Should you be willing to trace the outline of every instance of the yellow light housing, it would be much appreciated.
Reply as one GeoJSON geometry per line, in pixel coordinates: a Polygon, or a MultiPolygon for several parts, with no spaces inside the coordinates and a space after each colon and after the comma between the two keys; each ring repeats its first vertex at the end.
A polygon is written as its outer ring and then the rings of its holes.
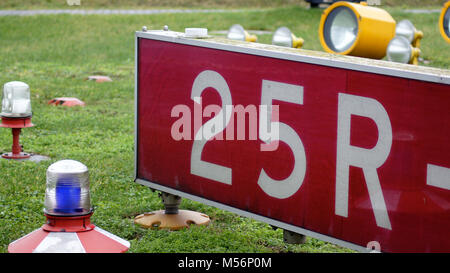
{"type": "Polygon", "coordinates": [[[439,22],[439,26],[440,32],[444,39],[450,44],[450,1],[447,1],[444,5],[444,6],[441,12],[439,22]]]}
{"type": "Polygon", "coordinates": [[[282,46],[296,48],[301,48],[304,43],[304,39],[297,37],[291,32],[289,28],[285,27],[279,27],[274,33],[272,39],[272,44],[282,46]]]}
{"type": "Polygon", "coordinates": [[[319,36],[321,44],[326,52],[377,59],[381,59],[385,56],[387,47],[389,43],[395,35],[395,21],[389,13],[382,9],[368,6],[364,1],[360,4],[340,1],[329,6],[322,14],[319,29],[319,36]]]}
{"type": "Polygon", "coordinates": [[[236,24],[231,26],[227,34],[227,37],[228,39],[245,41],[250,42],[256,42],[257,40],[257,36],[255,35],[250,35],[241,25],[237,24],[236,24]]]}

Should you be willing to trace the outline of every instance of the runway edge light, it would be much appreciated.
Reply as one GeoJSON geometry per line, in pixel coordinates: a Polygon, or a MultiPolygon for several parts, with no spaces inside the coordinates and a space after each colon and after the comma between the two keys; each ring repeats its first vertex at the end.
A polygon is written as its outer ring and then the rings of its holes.
{"type": "Polygon", "coordinates": [[[420,41],[423,37],[423,32],[419,30],[418,31],[412,23],[412,22],[406,19],[404,19],[399,22],[396,26],[396,36],[402,36],[408,39],[408,40],[411,44],[413,47],[418,48],[420,47],[420,41]]]}
{"type": "Polygon", "coordinates": [[[4,84],[3,91],[1,117],[1,122],[0,127],[11,128],[13,137],[12,152],[2,154],[2,158],[9,159],[25,159],[30,158],[31,154],[23,152],[19,140],[22,128],[26,128],[34,126],[31,122],[32,113],[31,109],[30,90],[29,85],[20,81],[12,81],[4,84]]]}
{"type": "Polygon", "coordinates": [[[322,14],[319,27],[319,33],[320,43],[326,52],[344,55],[349,55],[377,59],[382,59],[385,55],[388,44],[395,35],[395,21],[388,12],[380,8],[368,6],[366,2],[361,2],[361,4],[339,1],[329,6],[322,14]]]}
{"type": "Polygon", "coordinates": [[[60,160],[49,166],[47,170],[46,189],[44,205],[44,213],[46,217],[46,223],[40,228],[28,234],[9,244],[8,248],[8,252],[13,253],[115,253],[126,252],[130,246],[129,242],[94,225],[89,221],[93,213],[90,201],[89,177],[88,168],[83,164],[74,160],[60,160]]]}
{"type": "Polygon", "coordinates": [[[408,40],[408,39],[402,36],[395,36],[391,41],[388,46],[387,51],[387,59],[390,61],[397,62],[401,63],[418,65],[418,57],[420,54],[420,49],[413,47],[408,40]]]}
{"type": "Polygon", "coordinates": [[[447,1],[442,9],[439,20],[439,29],[442,36],[449,44],[450,42],[450,1],[447,1]]]}
{"type": "Polygon", "coordinates": [[[390,61],[408,64],[418,65],[418,59],[421,52],[419,48],[420,46],[420,41],[424,36],[422,31],[416,29],[412,22],[406,19],[404,19],[397,24],[396,29],[396,35],[390,42],[386,50],[387,59],[390,61]]]}
{"type": "Polygon", "coordinates": [[[229,29],[227,34],[227,38],[233,40],[237,40],[251,42],[256,42],[257,40],[257,36],[255,35],[251,35],[239,24],[233,24],[229,29]]]}
{"type": "Polygon", "coordinates": [[[289,28],[285,27],[279,27],[274,33],[272,39],[272,44],[282,46],[296,48],[300,48],[304,45],[304,40],[301,38],[297,37],[291,32],[289,28]]]}

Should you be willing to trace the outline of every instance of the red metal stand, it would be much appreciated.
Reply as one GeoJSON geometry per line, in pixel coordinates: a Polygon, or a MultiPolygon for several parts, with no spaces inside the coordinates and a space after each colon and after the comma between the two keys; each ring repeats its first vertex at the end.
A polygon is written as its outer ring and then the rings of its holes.
{"type": "Polygon", "coordinates": [[[26,128],[34,126],[31,122],[31,115],[30,117],[20,118],[15,118],[1,117],[2,121],[0,127],[11,128],[13,137],[12,152],[2,154],[2,158],[11,159],[25,159],[30,157],[31,155],[27,153],[22,152],[22,148],[19,141],[21,130],[22,128],[26,128]]]}

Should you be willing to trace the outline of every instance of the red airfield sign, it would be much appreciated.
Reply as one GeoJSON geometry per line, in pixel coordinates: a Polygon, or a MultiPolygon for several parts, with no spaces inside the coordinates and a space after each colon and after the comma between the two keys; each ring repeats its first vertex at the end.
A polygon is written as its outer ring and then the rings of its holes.
{"type": "Polygon", "coordinates": [[[415,67],[378,61],[368,64],[358,58],[315,54],[272,46],[233,42],[217,39],[189,39],[176,32],[136,32],[136,182],[155,189],[175,194],[260,220],[279,227],[362,251],[374,245],[387,252],[450,252],[450,74],[448,70],[415,67]]]}

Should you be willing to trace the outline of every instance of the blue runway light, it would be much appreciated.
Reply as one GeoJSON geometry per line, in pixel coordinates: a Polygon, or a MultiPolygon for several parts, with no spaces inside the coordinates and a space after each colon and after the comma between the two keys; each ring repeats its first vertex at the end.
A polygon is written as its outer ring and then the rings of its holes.
{"type": "Polygon", "coordinates": [[[66,178],[62,178],[57,182],[56,189],[56,207],[53,209],[57,212],[64,213],[78,213],[83,211],[80,205],[81,201],[81,189],[79,184],[76,179],[66,178]]]}
{"type": "Polygon", "coordinates": [[[52,164],[47,170],[47,185],[44,206],[45,213],[52,215],[62,215],[66,216],[71,215],[84,215],[91,212],[89,186],[89,176],[87,167],[83,164],[74,160],[62,160],[52,164]]]}

